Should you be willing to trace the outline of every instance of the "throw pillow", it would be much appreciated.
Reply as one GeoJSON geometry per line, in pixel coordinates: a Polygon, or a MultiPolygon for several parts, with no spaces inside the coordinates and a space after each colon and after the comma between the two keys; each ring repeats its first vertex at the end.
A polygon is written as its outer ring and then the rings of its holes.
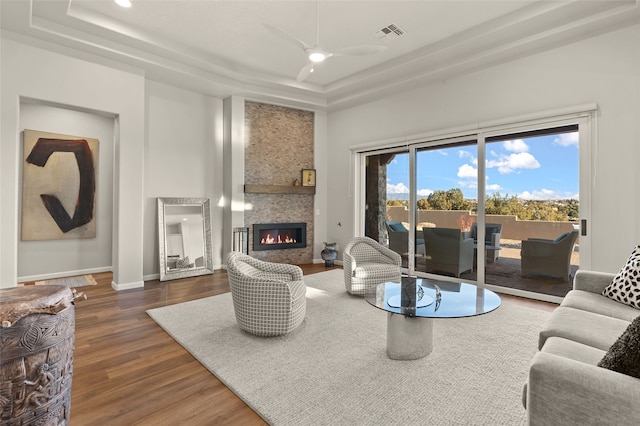
{"type": "Polygon", "coordinates": [[[637,378],[640,378],[640,316],[634,319],[625,331],[616,341],[598,364],[598,366],[637,378]]]}
{"type": "Polygon", "coordinates": [[[612,299],[631,306],[640,309],[640,245],[636,247],[623,267],[608,286],[603,290],[602,295],[612,299]]]}
{"type": "Polygon", "coordinates": [[[566,232],[557,237],[554,241],[554,243],[560,242],[562,240],[570,234],[569,232],[566,232]]]}
{"type": "Polygon", "coordinates": [[[390,222],[392,223],[388,223],[390,229],[391,228],[393,231],[398,232],[407,232],[407,230],[401,222],[390,222]]]}
{"type": "Polygon", "coordinates": [[[189,258],[188,256],[185,257],[177,260],[176,264],[176,268],[188,268],[190,263],[189,258]]]}

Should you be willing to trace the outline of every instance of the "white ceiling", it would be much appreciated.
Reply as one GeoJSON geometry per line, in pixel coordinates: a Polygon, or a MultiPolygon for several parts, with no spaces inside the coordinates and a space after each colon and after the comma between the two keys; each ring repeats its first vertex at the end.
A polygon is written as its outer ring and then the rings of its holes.
{"type": "Polygon", "coordinates": [[[147,77],[221,97],[236,95],[318,109],[338,108],[373,99],[377,96],[487,66],[598,34],[640,21],[639,0],[572,0],[562,1],[518,0],[327,1],[159,0],[131,0],[134,6],[125,10],[110,0],[2,0],[2,35],[81,57],[118,62],[143,69],[147,77]],[[354,57],[333,57],[318,66],[305,82],[296,82],[296,75],[307,62],[303,49],[265,29],[265,22],[311,45],[316,42],[316,21],[319,29],[319,44],[328,51],[358,45],[385,45],[387,50],[373,55],[354,57]],[[402,37],[379,39],[375,32],[393,23],[406,32],[402,37]]]}

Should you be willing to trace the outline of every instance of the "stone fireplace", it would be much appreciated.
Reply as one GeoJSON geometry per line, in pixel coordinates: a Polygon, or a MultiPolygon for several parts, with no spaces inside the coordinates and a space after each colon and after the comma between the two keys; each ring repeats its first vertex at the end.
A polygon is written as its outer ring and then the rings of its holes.
{"type": "Polygon", "coordinates": [[[249,254],[258,259],[272,262],[296,264],[313,263],[314,227],[314,188],[300,186],[302,169],[314,169],[314,116],[313,112],[279,106],[246,101],[245,106],[245,170],[244,175],[245,193],[244,202],[251,207],[244,210],[244,223],[250,227],[249,254]],[[256,241],[255,225],[281,225],[302,224],[304,235],[288,236],[297,243],[276,244],[260,244],[262,237],[256,241]],[[299,187],[293,184],[297,179],[299,187]]]}

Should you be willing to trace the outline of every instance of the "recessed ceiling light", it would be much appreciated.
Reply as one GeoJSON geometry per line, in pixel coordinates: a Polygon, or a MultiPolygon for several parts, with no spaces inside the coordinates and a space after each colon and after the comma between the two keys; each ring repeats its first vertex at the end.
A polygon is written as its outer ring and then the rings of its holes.
{"type": "Polygon", "coordinates": [[[118,5],[122,7],[129,8],[133,5],[132,4],[130,0],[114,0],[118,5]]]}

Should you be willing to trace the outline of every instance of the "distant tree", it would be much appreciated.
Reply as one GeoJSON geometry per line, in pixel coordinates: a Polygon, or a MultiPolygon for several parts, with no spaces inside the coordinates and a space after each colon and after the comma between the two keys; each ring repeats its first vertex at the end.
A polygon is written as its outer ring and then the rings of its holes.
{"type": "Polygon", "coordinates": [[[401,206],[403,205],[401,200],[387,200],[387,206],[393,207],[394,206],[401,206]]]}
{"type": "Polygon", "coordinates": [[[503,215],[513,215],[522,220],[530,220],[531,216],[530,213],[520,200],[515,196],[509,197],[508,193],[504,198],[499,193],[495,193],[488,197],[487,198],[485,204],[485,210],[486,214],[503,215]]]}
{"type": "Polygon", "coordinates": [[[428,200],[424,198],[417,200],[417,209],[420,210],[431,210],[431,207],[428,200]]]}
{"type": "Polygon", "coordinates": [[[571,220],[575,220],[579,218],[579,201],[574,199],[562,200],[564,201],[560,204],[559,209],[571,220]]]}
{"type": "Polygon", "coordinates": [[[427,199],[430,207],[434,210],[468,210],[471,208],[471,204],[465,200],[461,189],[457,188],[453,188],[446,191],[442,190],[437,190],[430,194],[427,199]]]}

